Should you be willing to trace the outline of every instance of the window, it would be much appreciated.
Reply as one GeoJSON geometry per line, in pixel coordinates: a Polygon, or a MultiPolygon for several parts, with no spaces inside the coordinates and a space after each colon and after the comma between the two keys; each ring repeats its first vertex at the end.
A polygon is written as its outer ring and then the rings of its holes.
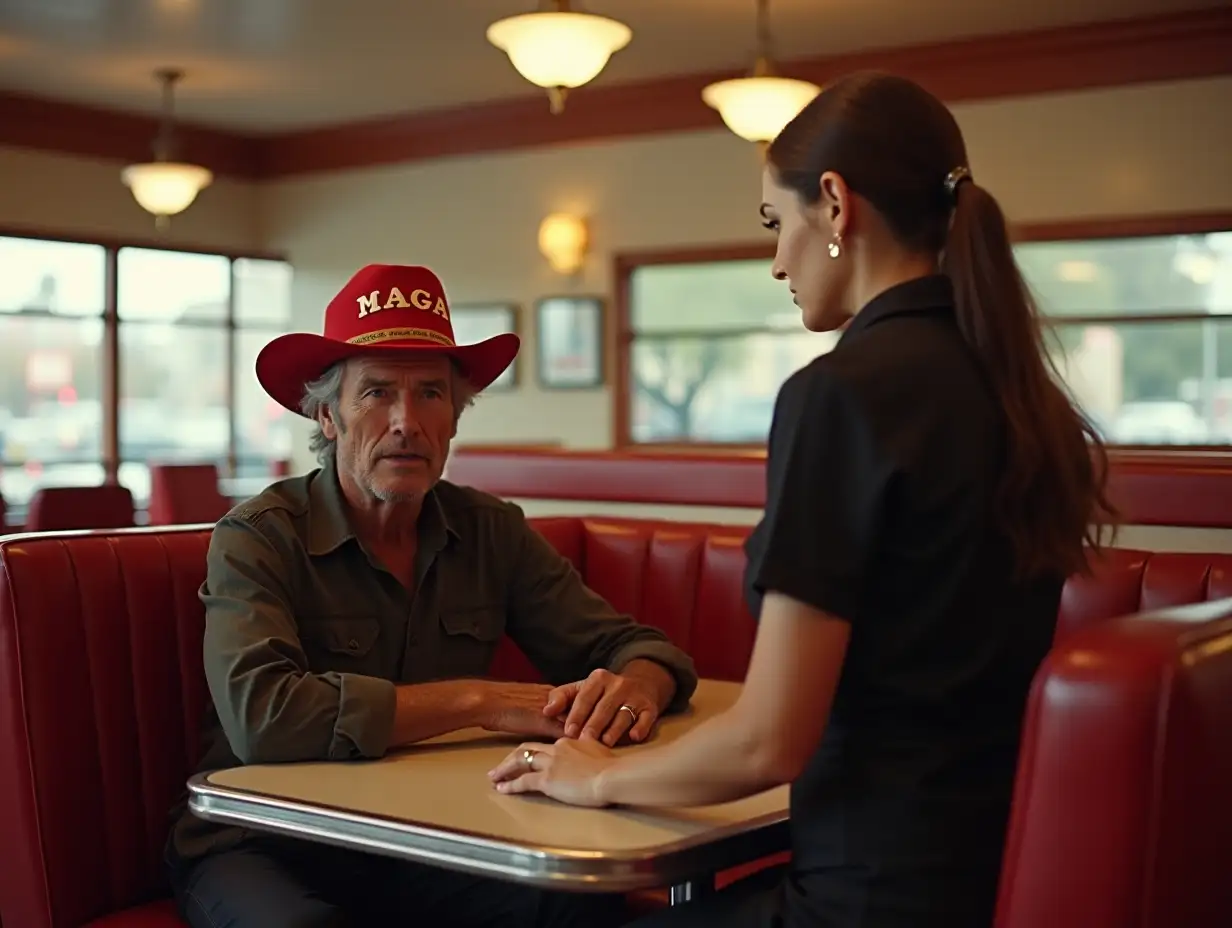
{"type": "Polygon", "coordinates": [[[1074,395],[1110,443],[1123,445],[1180,446],[1232,444],[1232,233],[1022,243],[1017,248],[1018,263],[1050,322],[1054,359],[1074,395]]]}
{"type": "Polygon", "coordinates": [[[256,477],[270,474],[273,462],[287,458],[290,444],[279,408],[259,391],[251,366],[263,342],[289,327],[291,270],[283,261],[137,247],[100,245],[0,236],[0,492],[10,506],[21,510],[39,485],[92,485],[114,477],[130,488],[140,506],[148,499],[150,462],[214,462],[225,476],[256,477]]]}
{"type": "Polygon", "coordinates": [[[643,265],[632,269],[628,282],[628,321],[632,336],[627,360],[629,404],[626,435],[636,443],[762,443],[766,441],[775,395],[789,374],[832,347],[837,337],[806,332],[786,285],[770,278],[768,258],[730,261],[643,265]]]}
{"type": "MultiPolygon", "coordinates": [[[[1147,446],[1204,446],[1232,444],[1232,231],[1089,238],[1074,234],[1059,240],[1053,229],[1048,241],[1031,241],[1031,230],[1024,230],[1015,255],[1048,321],[1054,360],[1072,393],[1112,444],[1147,446]]],[[[621,358],[616,417],[620,443],[762,444],[766,440],[776,393],[787,375],[833,347],[838,337],[805,332],[786,286],[772,279],[765,247],[750,247],[737,257],[619,262],[623,300],[617,302],[626,354],[621,358]]]]}

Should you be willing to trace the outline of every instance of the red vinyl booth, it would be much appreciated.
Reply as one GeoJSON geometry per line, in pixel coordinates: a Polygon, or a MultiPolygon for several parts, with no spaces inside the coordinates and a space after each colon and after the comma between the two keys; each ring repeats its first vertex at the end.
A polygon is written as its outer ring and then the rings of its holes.
{"type": "Polygon", "coordinates": [[[134,500],[128,488],[120,485],[100,485],[79,487],[48,487],[37,490],[29,502],[24,529],[30,532],[40,532],[69,530],[126,528],[134,525],[134,500]]]}
{"type": "MultiPolygon", "coordinates": [[[[174,928],[179,924],[167,900],[160,860],[170,807],[196,762],[198,725],[206,695],[200,655],[204,613],[196,593],[203,578],[208,529],[198,526],[45,536],[17,535],[0,541],[0,819],[9,823],[0,850],[0,917],[6,928],[174,928]]],[[[1164,554],[1119,550],[1092,579],[1070,582],[1063,602],[1058,643],[1036,682],[1030,705],[996,928],[1208,928],[1232,913],[1232,880],[1215,878],[1232,853],[1232,600],[1176,610],[1169,607],[1232,596],[1232,555],[1164,554]],[[1144,608],[1163,611],[1105,623],[1144,608]]],[[[592,587],[645,622],[661,626],[694,655],[703,676],[741,679],[755,632],[740,595],[745,528],[606,518],[555,518],[535,523],[577,566],[592,587]]],[[[526,677],[524,658],[506,642],[495,660],[494,675],[526,677]]]]}

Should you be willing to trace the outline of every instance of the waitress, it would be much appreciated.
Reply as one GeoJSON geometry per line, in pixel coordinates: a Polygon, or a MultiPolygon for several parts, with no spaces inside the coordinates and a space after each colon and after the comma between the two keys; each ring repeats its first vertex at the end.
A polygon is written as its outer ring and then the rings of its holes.
{"type": "Polygon", "coordinates": [[[1051,645],[1063,583],[1100,544],[1099,528],[1115,516],[1105,497],[1106,455],[1098,436],[1058,383],[1047,359],[1038,315],[1015,263],[1002,210],[971,173],[962,133],[948,108],[916,84],[884,73],[860,73],[832,83],[785,128],[769,148],[759,212],[778,240],[773,275],[789,284],[808,330],[844,330],[835,349],[789,377],[778,396],[769,437],[766,510],[746,545],[748,599],[760,625],[741,697],[730,710],[671,744],[618,755],[590,738],[519,747],[491,773],[498,791],[537,792],[577,805],[670,806],[719,803],[791,783],[791,865],[755,875],[708,897],[650,915],[639,926],[731,928],[990,928],[993,914],[1025,705],[1032,678],[1051,645]]]}

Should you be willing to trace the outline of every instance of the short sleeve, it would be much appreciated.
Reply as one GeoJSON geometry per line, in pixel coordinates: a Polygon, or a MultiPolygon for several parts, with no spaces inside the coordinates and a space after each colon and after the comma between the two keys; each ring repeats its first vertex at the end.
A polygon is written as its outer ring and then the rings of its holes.
{"type": "Polygon", "coordinates": [[[766,499],[763,517],[746,544],[747,563],[746,586],[750,609],[758,616],[762,597],[772,591],[784,594],[844,620],[855,621],[877,548],[892,467],[878,449],[873,427],[850,386],[816,363],[796,373],[783,385],[776,402],[768,447],[766,499]]]}

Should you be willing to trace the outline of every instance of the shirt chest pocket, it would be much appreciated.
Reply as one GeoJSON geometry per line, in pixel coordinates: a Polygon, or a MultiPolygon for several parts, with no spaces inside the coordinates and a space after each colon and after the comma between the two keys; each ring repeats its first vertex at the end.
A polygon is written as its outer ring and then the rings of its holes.
{"type": "Polygon", "coordinates": [[[372,672],[376,648],[381,630],[380,622],[374,617],[339,617],[325,616],[308,618],[301,621],[299,629],[302,646],[309,662],[311,672],[372,672]]]}
{"type": "Polygon", "coordinates": [[[447,677],[486,676],[499,642],[504,635],[505,623],[504,605],[499,603],[443,606],[440,612],[441,640],[439,668],[435,675],[447,677]]]}

